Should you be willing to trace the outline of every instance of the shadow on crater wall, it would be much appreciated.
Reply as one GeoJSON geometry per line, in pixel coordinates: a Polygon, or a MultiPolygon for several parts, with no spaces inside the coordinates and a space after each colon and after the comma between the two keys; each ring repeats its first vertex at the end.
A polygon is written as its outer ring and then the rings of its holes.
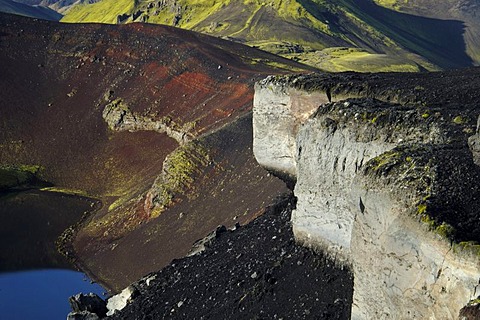
{"type": "MultiPolygon", "coordinates": [[[[402,47],[413,53],[419,54],[438,66],[445,69],[472,66],[473,62],[466,52],[466,46],[464,36],[466,26],[462,21],[454,20],[443,20],[423,17],[399,12],[382,7],[369,0],[341,0],[338,4],[373,28],[386,36],[402,47]]],[[[328,14],[318,9],[320,7],[311,0],[300,0],[299,2],[315,17],[323,21],[328,14]]],[[[341,19],[328,19],[332,30],[350,29],[351,21],[341,21],[347,18],[338,13],[337,16],[341,19]]],[[[352,41],[362,46],[364,41],[373,49],[378,48],[380,39],[365,39],[369,36],[361,37],[361,35],[352,41]]]]}

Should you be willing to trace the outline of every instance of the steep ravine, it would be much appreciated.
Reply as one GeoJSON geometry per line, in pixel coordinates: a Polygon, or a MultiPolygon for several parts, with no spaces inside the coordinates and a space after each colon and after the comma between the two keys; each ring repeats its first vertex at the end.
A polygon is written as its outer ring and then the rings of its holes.
{"type": "Polygon", "coordinates": [[[419,74],[406,77],[395,74],[358,76],[354,74],[271,77],[257,84],[254,108],[254,152],[259,163],[271,170],[296,182],[294,192],[298,200],[297,207],[291,215],[296,241],[321,250],[352,268],[354,275],[353,319],[456,319],[464,306],[476,303],[480,273],[479,239],[480,169],[473,161],[478,159],[478,130],[477,119],[480,112],[474,92],[480,85],[476,80],[479,69],[470,69],[445,73],[419,74]]]}

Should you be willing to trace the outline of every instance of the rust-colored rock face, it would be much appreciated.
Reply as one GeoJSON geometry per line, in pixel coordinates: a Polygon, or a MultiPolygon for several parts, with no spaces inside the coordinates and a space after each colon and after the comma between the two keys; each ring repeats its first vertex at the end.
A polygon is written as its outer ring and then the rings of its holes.
{"type": "Polygon", "coordinates": [[[68,25],[5,15],[0,16],[0,86],[2,90],[0,102],[0,164],[33,164],[42,166],[41,177],[63,190],[75,190],[102,200],[103,206],[77,233],[73,245],[79,264],[109,288],[119,289],[147,272],[159,269],[175,258],[185,255],[194,241],[204,236],[220,224],[231,226],[236,222],[245,223],[260,213],[273,198],[286,190],[282,182],[270,176],[255,163],[251,151],[252,134],[250,114],[254,80],[272,73],[281,73],[285,70],[302,70],[302,66],[241,45],[169,27],[135,24],[118,26],[102,25],[68,25]],[[168,205],[158,206],[160,195],[151,190],[164,165],[165,158],[181,144],[196,140],[201,149],[199,153],[208,160],[201,169],[185,165],[188,161],[173,165],[180,180],[187,173],[189,185],[180,192],[171,191],[168,205]],[[102,116],[105,107],[113,103],[121,104],[129,112],[130,119],[120,114],[119,122],[133,121],[137,129],[124,131],[111,130],[102,116]],[[158,122],[165,126],[161,128],[154,127],[158,122]]]}

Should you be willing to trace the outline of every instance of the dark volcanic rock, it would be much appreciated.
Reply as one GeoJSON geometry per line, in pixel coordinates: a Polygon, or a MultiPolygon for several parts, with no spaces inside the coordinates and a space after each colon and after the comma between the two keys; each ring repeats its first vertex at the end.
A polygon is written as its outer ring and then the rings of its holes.
{"type": "Polygon", "coordinates": [[[479,319],[480,317],[480,304],[476,303],[474,303],[474,304],[466,306],[460,311],[459,318],[461,320],[472,320],[479,319]]]}
{"type": "Polygon", "coordinates": [[[100,317],[104,317],[107,312],[106,304],[104,300],[103,300],[97,295],[93,293],[87,294],[78,294],[69,298],[69,302],[72,309],[74,313],[80,313],[84,311],[95,314],[100,317]]]}
{"type": "Polygon", "coordinates": [[[78,312],[72,312],[68,314],[67,319],[68,320],[96,320],[100,319],[98,315],[94,313],[87,311],[82,311],[78,312]]]}
{"type": "Polygon", "coordinates": [[[350,272],[336,267],[334,262],[308,249],[295,244],[290,224],[290,215],[293,205],[292,198],[282,200],[276,207],[270,208],[267,213],[246,226],[233,231],[228,231],[220,234],[205,251],[200,254],[176,261],[159,272],[148,276],[133,285],[142,293],[121,311],[114,314],[110,319],[349,319],[353,281],[350,272]]]}

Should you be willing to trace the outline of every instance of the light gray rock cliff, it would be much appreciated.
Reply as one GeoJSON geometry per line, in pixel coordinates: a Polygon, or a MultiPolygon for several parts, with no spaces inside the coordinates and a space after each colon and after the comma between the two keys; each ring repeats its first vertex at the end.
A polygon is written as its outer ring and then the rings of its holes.
{"type": "Polygon", "coordinates": [[[474,160],[478,166],[479,164],[480,166],[480,118],[479,116],[477,123],[477,125],[476,134],[470,137],[468,141],[474,160]]]}
{"type": "Polygon", "coordinates": [[[107,103],[102,113],[103,118],[110,130],[117,131],[128,131],[132,132],[141,131],[155,131],[161,133],[166,133],[171,138],[176,140],[180,144],[184,144],[191,140],[192,136],[189,132],[189,124],[182,126],[177,125],[170,119],[166,117],[156,120],[148,116],[143,116],[132,112],[122,99],[119,98],[112,101],[108,95],[105,99],[107,103]]]}
{"type": "Polygon", "coordinates": [[[296,136],[301,124],[317,109],[320,104],[328,102],[328,98],[326,94],[322,92],[315,92],[311,94],[304,92],[285,86],[276,86],[269,81],[275,78],[273,76],[266,81],[257,83],[255,87],[253,127],[255,144],[253,146],[253,151],[258,163],[270,170],[274,170],[279,175],[286,176],[292,178],[296,177],[296,136]]]}
{"type": "Polygon", "coordinates": [[[296,182],[294,192],[299,201],[291,218],[296,240],[332,255],[339,263],[349,266],[354,274],[354,302],[352,308],[352,319],[457,319],[461,308],[480,295],[480,247],[474,242],[480,236],[477,231],[480,203],[480,171],[473,161],[477,148],[478,132],[467,140],[469,132],[473,132],[472,115],[452,118],[450,111],[425,109],[425,101],[416,102],[416,91],[420,86],[409,81],[408,85],[415,88],[403,93],[398,89],[383,85],[379,77],[373,76],[362,78],[320,75],[312,76],[270,77],[256,84],[254,104],[254,152],[258,162],[273,172],[296,182]]]}
{"type": "MultiPolygon", "coordinates": [[[[456,231],[449,222],[435,223],[430,215],[430,210],[440,210],[451,201],[451,192],[455,198],[458,194],[466,193],[470,179],[478,179],[478,173],[474,173],[475,178],[460,173],[452,160],[466,150],[445,150],[443,145],[428,147],[399,147],[387,152],[367,163],[363,173],[356,176],[350,192],[350,210],[356,216],[352,232],[351,254],[355,279],[355,289],[352,319],[457,319],[460,309],[478,296],[480,273],[478,251],[469,249],[467,243],[455,244],[450,241],[449,236],[456,231]],[[451,182],[451,190],[434,190],[439,185],[445,185],[451,182]],[[446,201],[422,200],[433,196],[443,197],[446,201]],[[448,181],[444,181],[441,171],[448,171],[448,181]],[[431,155],[436,155],[437,159],[433,159],[431,155]]],[[[471,161],[464,164],[462,169],[472,170],[474,165],[471,161]]],[[[466,201],[475,202],[473,193],[466,201]]]]}

